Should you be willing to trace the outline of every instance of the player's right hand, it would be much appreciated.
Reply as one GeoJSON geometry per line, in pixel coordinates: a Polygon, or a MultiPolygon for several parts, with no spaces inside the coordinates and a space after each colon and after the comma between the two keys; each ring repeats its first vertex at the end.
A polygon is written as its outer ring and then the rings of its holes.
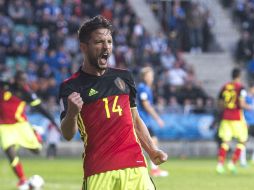
{"type": "Polygon", "coordinates": [[[84,102],[83,101],[80,95],[80,93],[75,92],[71,93],[68,97],[68,109],[67,113],[70,117],[71,116],[75,117],[81,110],[84,102]]]}

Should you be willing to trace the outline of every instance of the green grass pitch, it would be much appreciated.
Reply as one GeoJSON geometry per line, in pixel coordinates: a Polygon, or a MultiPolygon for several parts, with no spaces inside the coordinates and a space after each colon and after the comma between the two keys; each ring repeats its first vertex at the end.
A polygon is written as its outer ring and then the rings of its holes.
{"type": "MultiPolygon", "coordinates": [[[[254,166],[250,165],[245,168],[238,167],[238,173],[235,175],[228,173],[228,172],[222,175],[215,174],[215,169],[216,161],[212,159],[172,159],[160,166],[170,172],[169,177],[159,178],[153,178],[158,190],[249,190],[254,189],[254,166]]],[[[77,158],[60,158],[53,160],[49,160],[32,156],[31,158],[22,158],[22,159],[27,176],[38,174],[42,176],[46,182],[44,190],[80,190],[82,181],[82,166],[81,159],[77,158]]],[[[0,161],[0,190],[15,190],[17,181],[8,164],[7,160],[1,156],[0,161]]]]}

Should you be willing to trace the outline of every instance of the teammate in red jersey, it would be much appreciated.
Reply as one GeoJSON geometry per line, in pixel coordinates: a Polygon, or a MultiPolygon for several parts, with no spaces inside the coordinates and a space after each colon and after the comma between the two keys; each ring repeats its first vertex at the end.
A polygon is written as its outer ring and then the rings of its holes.
{"type": "Polygon", "coordinates": [[[41,100],[37,98],[35,94],[30,91],[26,81],[26,74],[22,71],[17,71],[15,76],[14,83],[0,81],[0,145],[6,154],[13,170],[15,174],[19,180],[18,184],[18,188],[25,190],[29,188],[23,169],[22,163],[17,155],[17,148],[20,146],[24,147],[30,150],[35,153],[38,153],[41,148],[41,140],[38,135],[32,128],[28,122],[25,111],[26,103],[27,103],[46,117],[55,125],[56,124],[52,116],[45,110],[41,106],[41,100]]]}
{"type": "Polygon", "coordinates": [[[111,190],[115,189],[120,190],[126,189],[139,190],[154,190],[155,188],[150,178],[147,170],[144,156],[142,152],[142,146],[155,164],[161,164],[167,160],[167,154],[162,151],[157,149],[152,140],[146,127],[141,119],[137,110],[135,101],[136,97],[136,90],[134,82],[130,72],[126,70],[114,69],[108,67],[108,59],[112,52],[113,41],[112,38],[112,24],[102,16],[97,16],[82,24],[78,33],[81,51],[84,55],[84,61],[79,71],[61,84],[59,99],[63,109],[61,113],[61,127],[63,135],[67,140],[71,140],[78,129],[80,133],[85,147],[83,162],[84,174],[83,190],[88,189],[104,190],[105,189],[111,190]]]}
{"type": "Polygon", "coordinates": [[[219,94],[219,106],[222,111],[222,119],[219,128],[218,135],[222,142],[221,142],[218,153],[218,163],[216,169],[217,173],[224,173],[224,164],[227,154],[228,149],[229,151],[229,144],[233,138],[237,138],[237,144],[230,161],[227,166],[230,171],[234,173],[236,172],[236,168],[235,164],[236,164],[240,156],[241,151],[245,146],[248,136],[248,131],[246,123],[243,114],[242,109],[252,109],[245,101],[245,96],[248,94],[241,83],[241,73],[240,69],[236,68],[232,72],[232,81],[225,84],[222,88],[219,94]]]}

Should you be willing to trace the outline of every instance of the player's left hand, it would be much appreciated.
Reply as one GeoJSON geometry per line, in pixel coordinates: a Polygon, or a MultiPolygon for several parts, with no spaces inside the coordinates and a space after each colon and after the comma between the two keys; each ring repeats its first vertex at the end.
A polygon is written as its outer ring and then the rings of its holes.
{"type": "Polygon", "coordinates": [[[164,122],[160,117],[157,122],[159,126],[160,128],[161,126],[161,128],[165,126],[165,123],[164,122]]]}
{"type": "Polygon", "coordinates": [[[167,153],[166,153],[163,151],[158,149],[154,151],[150,156],[150,158],[155,165],[159,165],[163,163],[167,160],[168,156],[167,153]]]}

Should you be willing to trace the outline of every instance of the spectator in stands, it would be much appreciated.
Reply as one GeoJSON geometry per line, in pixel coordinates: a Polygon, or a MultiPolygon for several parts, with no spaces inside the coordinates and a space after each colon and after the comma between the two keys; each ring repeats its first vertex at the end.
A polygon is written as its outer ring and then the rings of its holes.
{"type": "MultiPolygon", "coordinates": [[[[247,2],[246,0],[236,0],[234,1],[233,2],[233,13],[234,19],[240,22],[240,23],[244,23],[246,21],[247,17],[248,16],[246,12],[246,8],[248,7],[247,2]]],[[[232,1],[231,2],[232,4],[232,1]]]]}
{"type": "Polygon", "coordinates": [[[185,45],[186,43],[185,37],[186,23],[186,12],[183,6],[182,5],[182,1],[178,1],[178,0],[173,2],[172,10],[168,10],[173,13],[169,15],[169,18],[167,18],[168,22],[167,28],[168,28],[170,32],[170,36],[171,40],[170,46],[173,47],[173,51],[177,50],[175,49],[181,49],[179,50],[185,49],[184,43],[185,45]]]}
{"type": "Polygon", "coordinates": [[[183,114],[186,115],[191,114],[193,110],[194,106],[193,102],[188,98],[184,99],[184,100],[182,104],[183,108],[183,114]]]}
{"type": "Polygon", "coordinates": [[[203,98],[199,97],[198,97],[195,102],[195,105],[193,109],[192,108],[192,113],[197,114],[204,114],[206,113],[205,102],[203,98]]]}
{"type": "Polygon", "coordinates": [[[247,61],[251,59],[254,52],[253,49],[253,42],[251,38],[250,33],[247,31],[243,31],[241,34],[241,38],[238,40],[236,49],[236,53],[235,53],[237,61],[239,61],[240,64],[244,65],[247,61]]]}
{"type": "Polygon", "coordinates": [[[15,1],[11,1],[9,2],[8,11],[8,15],[10,15],[10,16],[15,23],[25,23],[26,19],[26,15],[25,2],[24,4],[23,0],[13,0],[15,1]]]}
{"type": "Polygon", "coordinates": [[[203,29],[205,21],[204,18],[204,13],[202,9],[200,4],[196,2],[193,2],[191,8],[187,14],[187,16],[189,19],[187,21],[189,29],[190,39],[190,51],[194,53],[199,53],[202,51],[203,43],[203,29]]]}
{"type": "Polygon", "coordinates": [[[13,40],[12,41],[12,48],[13,54],[15,54],[17,56],[27,56],[29,52],[28,51],[28,42],[25,35],[23,31],[17,31],[15,35],[13,40]]]}
{"type": "Polygon", "coordinates": [[[202,88],[198,86],[193,84],[193,82],[189,81],[179,90],[179,101],[182,105],[184,101],[185,102],[186,99],[188,99],[193,103],[191,104],[195,105],[198,98],[202,98],[205,103],[206,98],[208,97],[202,88]]]}
{"type": "Polygon", "coordinates": [[[55,75],[52,68],[47,64],[43,64],[38,70],[38,74],[37,74],[39,78],[38,78],[40,86],[39,87],[38,91],[38,95],[44,99],[46,99],[50,96],[57,96],[58,93],[56,85],[57,84],[56,82],[55,75]]]}
{"type": "Polygon", "coordinates": [[[157,100],[155,105],[155,109],[158,113],[159,114],[161,115],[162,114],[168,113],[166,103],[166,101],[163,97],[159,96],[158,95],[157,100]]]}
{"type": "MultiPolygon", "coordinates": [[[[179,93],[179,89],[176,88],[178,87],[171,85],[170,85],[164,82],[164,87],[163,85],[164,90],[164,94],[163,95],[164,99],[166,99],[167,103],[168,104],[171,97],[177,97],[177,101],[180,102],[178,101],[179,93]]],[[[163,77],[158,80],[164,81],[163,78],[164,80],[163,76],[161,76],[163,77]]]]}
{"type": "Polygon", "coordinates": [[[179,62],[176,61],[172,69],[169,69],[167,73],[167,79],[169,84],[175,86],[179,88],[183,86],[185,83],[188,75],[186,71],[181,67],[179,62]]]}
{"type": "Polygon", "coordinates": [[[163,69],[168,70],[172,68],[173,68],[174,62],[175,64],[176,58],[174,54],[173,54],[170,47],[166,47],[168,48],[160,54],[160,61],[163,69]]]}
{"type": "Polygon", "coordinates": [[[176,97],[174,96],[170,96],[168,103],[167,109],[166,110],[170,113],[178,114],[182,114],[183,112],[183,108],[178,102],[176,97]]]}
{"type": "Polygon", "coordinates": [[[5,52],[6,50],[6,52],[10,51],[11,43],[11,34],[10,30],[7,26],[3,26],[2,28],[1,26],[0,33],[0,46],[2,46],[6,48],[5,52]]]}

